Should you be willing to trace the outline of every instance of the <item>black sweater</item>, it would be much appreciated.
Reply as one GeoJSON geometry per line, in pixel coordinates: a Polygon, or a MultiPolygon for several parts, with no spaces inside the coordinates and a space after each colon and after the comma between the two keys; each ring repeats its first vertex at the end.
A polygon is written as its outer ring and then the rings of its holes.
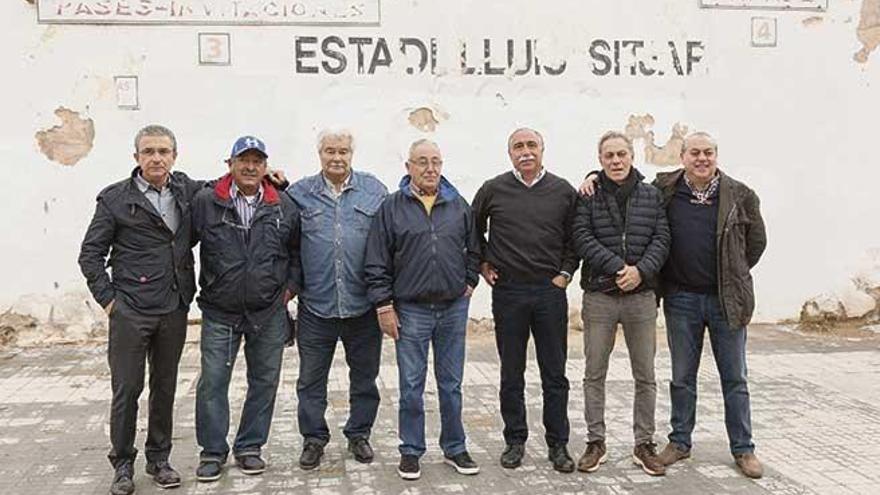
{"type": "Polygon", "coordinates": [[[528,188],[517,179],[512,172],[507,172],[485,182],[476,195],[472,204],[477,232],[481,247],[481,260],[490,262],[499,272],[501,280],[522,283],[543,283],[556,276],[562,271],[572,274],[578,269],[578,259],[571,246],[572,223],[577,201],[577,191],[565,180],[548,172],[539,182],[528,188]],[[488,242],[484,237],[489,229],[488,242]]]}

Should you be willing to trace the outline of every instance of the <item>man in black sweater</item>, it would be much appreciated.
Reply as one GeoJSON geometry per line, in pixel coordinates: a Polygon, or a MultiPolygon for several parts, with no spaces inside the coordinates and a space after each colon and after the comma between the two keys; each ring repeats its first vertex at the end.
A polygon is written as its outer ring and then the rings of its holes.
{"type": "Polygon", "coordinates": [[[508,139],[508,154],[515,169],[489,180],[479,189],[472,204],[477,231],[481,245],[481,274],[488,284],[493,287],[493,315],[495,323],[496,343],[501,363],[500,398],[506,448],[501,457],[501,466],[512,469],[521,464],[528,433],[524,395],[524,375],[529,332],[534,336],[544,400],[543,419],[550,460],[557,471],[572,472],[575,465],[567,450],[569,427],[567,412],[569,383],[565,375],[567,351],[568,305],[565,290],[579,263],[570,245],[571,227],[578,194],[567,181],[546,171],[542,164],[544,140],[536,130],[522,128],[513,132],[508,139]]]}

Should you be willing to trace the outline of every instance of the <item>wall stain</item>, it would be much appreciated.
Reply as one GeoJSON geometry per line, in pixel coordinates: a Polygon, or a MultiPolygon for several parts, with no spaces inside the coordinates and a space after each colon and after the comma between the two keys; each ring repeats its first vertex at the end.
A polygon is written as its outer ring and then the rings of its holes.
{"type": "Polygon", "coordinates": [[[880,0],[863,0],[860,15],[860,19],[857,31],[857,38],[863,45],[861,49],[853,55],[853,59],[858,63],[863,64],[867,62],[869,56],[880,44],[880,0]]]}
{"type": "Polygon", "coordinates": [[[656,146],[653,128],[655,121],[651,114],[631,115],[625,128],[624,132],[632,141],[641,140],[644,144],[645,163],[661,166],[672,166],[680,164],[681,148],[688,130],[687,126],[680,123],[674,124],[671,136],[663,146],[656,146]]]}
{"type": "Polygon", "coordinates": [[[820,16],[811,16],[806,18],[802,22],[803,26],[807,27],[811,27],[816,26],[823,23],[824,18],[820,16]]]}
{"type": "Polygon", "coordinates": [[[434,132],[437,126],[440,122],[437,117],[433,109],[426,107],[420,107],[410,112],[408,120],[411,125],[423,132],[434,132]]]}
{"type": "Polygon", "coordinates": [[[62,123],[47,130],[38,131],[35,136],[42,153],[51,160],[66,166],[73,166],[88,154],[92,150],[95,134],[93,119],[79,117],[79,113],[60,106],[54,113],[58,116],[62,123]]]}

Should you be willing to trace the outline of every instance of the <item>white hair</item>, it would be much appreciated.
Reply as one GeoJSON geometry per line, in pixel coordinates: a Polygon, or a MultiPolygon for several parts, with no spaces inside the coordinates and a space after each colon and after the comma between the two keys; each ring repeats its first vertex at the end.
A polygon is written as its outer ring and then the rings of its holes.
{"type": "Polygon", "coordinates": [[[346,138],[349,140],[352,153],[355,148],[355,143],[354,138],[350,130],[342,128],[324,128],[318,135],[316,144],[318,152],[322,150],[324,141],[329,138],[346,138]]]}
{"type": "Polygon", "coordinates": [[[435,142],[426,138],[422,138],[415,141],[411,144],[409,148],[409,152],[408,156],[411,158],[416,148],[422,145],[430,145],[440,150],[439,145],[435,142]]]}

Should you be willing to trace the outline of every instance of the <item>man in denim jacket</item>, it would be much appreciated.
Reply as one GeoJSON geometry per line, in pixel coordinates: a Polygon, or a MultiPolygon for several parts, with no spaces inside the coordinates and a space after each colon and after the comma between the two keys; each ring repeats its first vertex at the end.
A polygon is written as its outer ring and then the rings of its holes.
{"type": "Polygon", "coordinates": [[[320,173],[302,179],[291,186],[287,192],[301,209],[301,251],[303,274],[298,310],[298,342],[300,366],[297,384],[299,428],[305,442],[299,462],[301,468],[308,470],[318,467],[330,434],[325,418],[328,376],[337,342],[342,339],[349,368],[350,386],[349,392],[350,414],[342,433],[348,438],[348,448],[358,462],[369,463],[374,459],[368,439],[377,414],[380,397],[375,381],[378,375],[381,350],[381,335],[373,305],[368,300],[364,269],[365,246],[371,222],[387,193],[386,187],[373,175],[350,169],[354,146],[352,135],[346,131],[324,131],[318,137],[318,150],[322,169],[320,173]]]}

